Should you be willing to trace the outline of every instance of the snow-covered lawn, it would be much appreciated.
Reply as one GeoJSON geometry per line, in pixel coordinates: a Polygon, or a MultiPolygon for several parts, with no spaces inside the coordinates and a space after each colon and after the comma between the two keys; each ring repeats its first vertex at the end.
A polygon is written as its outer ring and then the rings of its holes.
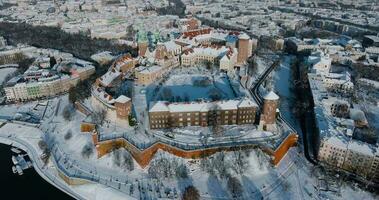
{"type": "Polygon", "coordinates": [[[235,98],[235,96],[228,80],[225,76],[217,76],[211,77],[198,74],[196,75],[173,75],[169,77],[169,78],[161,88],[157,96],[156,95],[157,100],[164,100],[167,95],[167,91],[171,91],[171,96],[175,98],[180,97],[180,101],[192,101],[200,99],[211,100],[211,94],[219,94],[221,99],[230,99],[235,98]]]}

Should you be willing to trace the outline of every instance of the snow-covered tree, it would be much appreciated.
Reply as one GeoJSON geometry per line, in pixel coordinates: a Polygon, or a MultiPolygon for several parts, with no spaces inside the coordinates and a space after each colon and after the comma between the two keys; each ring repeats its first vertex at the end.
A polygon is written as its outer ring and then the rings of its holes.
{"type": "Polygon", "coordinates": [[[90,143],[88,143],[84,145],[82,149],[81,154],[84,158],[89,158],[93,153],[93,145],[90,143]]]}

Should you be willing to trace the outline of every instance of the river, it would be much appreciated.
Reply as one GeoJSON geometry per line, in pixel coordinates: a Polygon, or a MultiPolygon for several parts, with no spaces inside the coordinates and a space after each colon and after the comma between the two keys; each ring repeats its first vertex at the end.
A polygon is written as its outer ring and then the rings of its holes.
{"type": "Polygon", "coordinates": [[[71,200],[72,198],[65,193],[56,188],[52,185],[45,181],[33,168],[25,170],[23,175],[13,174],[12,169],[13,164],[11,158],[12,155],[16,155],[10,150],[11,146],[0,144],[0,164],[1,162],[0,171],[0,176],[3,181],[0,190],[4,199],[16,199],[14,200],[22,199],[45,200],[71,200]]]}

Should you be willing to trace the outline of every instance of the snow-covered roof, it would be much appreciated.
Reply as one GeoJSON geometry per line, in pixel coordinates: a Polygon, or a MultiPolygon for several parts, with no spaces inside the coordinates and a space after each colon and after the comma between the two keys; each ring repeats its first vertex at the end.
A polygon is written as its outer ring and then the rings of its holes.
{"type": "Polygon", "coordinates": [[[350,103],[345,100],[334,97],[329,97],[327,98],[322,100],[322,103],[326,106],[331,106],[333,104],[339,104],[350,105],[348,104],[350,103]]]}
{"type": "Polygon", "coordinates": [[[271,91],[265,95],[264,98],[266,100],[279,100],[279,97],[275,92],[271,91]]]}
{"type": "Polygon", "coordinates": [[[247,40],[251,38],[245,33],[244,33],[240,35],[239,38],[240,39],[247,40]]]}
{"type": "Polygon", "coordinates": [[[334,136],[328,138],[323,142],[325,143],[333,146],[338,147],[342,149],[347,149],[347,143],[344,139],[334,136]]]}
{"type": "Polygon", "coordinates": [[[172,40],[169,41],[164,43],[165,46],[168,51],[173,51],[179,48],[181,48],[181,46],[176,43],[172,40]]]}
{"type": "Polygon", "coordinates": [[[114,80],[120,76],[122,74],[118,71],[116,71],[112,69],[110,70],[102,76],[101,75],[100,82],[105,86],[106,86],[110,85],[113,81],[114,80]]]}
{"type": "Polygon", "coordinates": [[[94,96],[102,102],[108,105],[108,106],[112,106],[112,103],[113,105],[115,101],[112,96],[105,92],[103,88],[97,87],[98,88],[94,88],[92,91],[93,96],[94,96]]]}
{"type": "Polygon", "coordinates": [[[150,108],[149,112],[168,112],[169,110],[168,105],[167,107],[168,103],[164,101],[158,101],[156,102],[151,102],[150,104],[150,108]]]}
{"type": "Polygon", "coordinates": [[[214,57],[220,57],[224,55],[229,49],[224,46],[220,47],[197,47],[192,49],[191,51],[186,51],[189,52],[182,55],[184,57],[189,57],[198,55],[202,55],[214,57]]]}
{"type": "Polygon", "coordinates": [[[358,81],[365,83],[374,87],[377,89],[379,89],[379,82],[377,81],[372,80],[364,78],[360,78],[358,81]]]}
{"type": "Polygon", "coordinates": [[[116,100],[115,98],[115,102],[122,103],[126,103],[130,101],[131,99],[130,98],[123,95],[119,96],[116,100]]]}
{"type": "Polygon", "coordinates": [[[365,115],[363,111],[358,109],[350,109],[350,118],[355,121],[367,121],[365,115]]]}
{"type": "Polygon", "coordinates": [[[213,109],[220,110],[235,110],[241,107],[247,108],[248,107],[257,107],[257,104],[252,101],[248,99],[245,99],[241,100],[229,100],[225,101],[203,102],[195,102],[175,103],[171,103],[164,101],[160,101],[151,103],[150,109],[149,112],[168,112],[166,111],[173,112],[206,112],[213,109]]]}
{"type": "Polygon", "coordinates": [[[360,141],[355,140],[351,140],[348,145],[349,150],[354,151],[354,152],[369,156],[373,156],[375,152],[375,150],[377,150],[378,149],[368,144],[364,143],[360,141]]]}
{"type": "Polygon", "coordinates": [[[137,71],[140,73],[144,74],[148,74],[156,72],[162,69],[163,68],[157,65],[153,65],[155,66],[148,67],[144,66],[139,66],[141,67],[136,68],[136,72],[137,71]]]}
{"type": "Polygon", "coordinates": [[[257,107],[258,105],[254,102],[251,100],[247,98],[244,98],[240,103],[238,106],[239,107],[250,107],[254,106],[252,107],[257,107]]]}

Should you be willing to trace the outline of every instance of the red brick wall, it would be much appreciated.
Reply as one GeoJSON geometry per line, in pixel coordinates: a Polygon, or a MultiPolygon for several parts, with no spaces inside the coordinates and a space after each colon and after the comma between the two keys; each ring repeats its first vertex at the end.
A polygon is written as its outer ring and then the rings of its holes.
{"type": "Polygon", "coordinates": [[[81,132],[92,132],[94,129],[95,131],[96,125],[92,123],[82,122],[80,126],[81,132]]]}
{"type": "Polygon", "coordinates": [[[290,134],[281,144],[275,151],[274,153],[274,157],[273,164],[276,165],[278,164],[288,151],[291,147],[293,147],[297,145],[298,137],[298,135],[294,134],[290,134]]]}
{"type": "MultiPolygon", "coordinates": [[[[96,147],[99,158],[109,153],[114,149],[118,148],[123,147],[129,151],[134,158],[142,168],[146,167],[153,158],[156,152],[160,149],[164,151],[168,152],[179,157],[196,159],[201,157],[208,156],[220,151],[231,151],[235,150],[239,148],[252,148],[257,146],[255,145],[248,145],[236,147],[221,148],[213,148],[200,150],[188,151],[182,150],[159,142],[153,145],[149,148],[143,151],[141,151],[130,143],[123,139],[118,139],[113,141],[108,141],[97,143],[96,147]]],[[[272,164],[277,165],[291,147],[296,146],[298,138],[296,134],[290,134],[282,143],[278,148],[279,149],[274,150],[267,148],[262,148],[265,152],[272,156],[272,164]]]]}

